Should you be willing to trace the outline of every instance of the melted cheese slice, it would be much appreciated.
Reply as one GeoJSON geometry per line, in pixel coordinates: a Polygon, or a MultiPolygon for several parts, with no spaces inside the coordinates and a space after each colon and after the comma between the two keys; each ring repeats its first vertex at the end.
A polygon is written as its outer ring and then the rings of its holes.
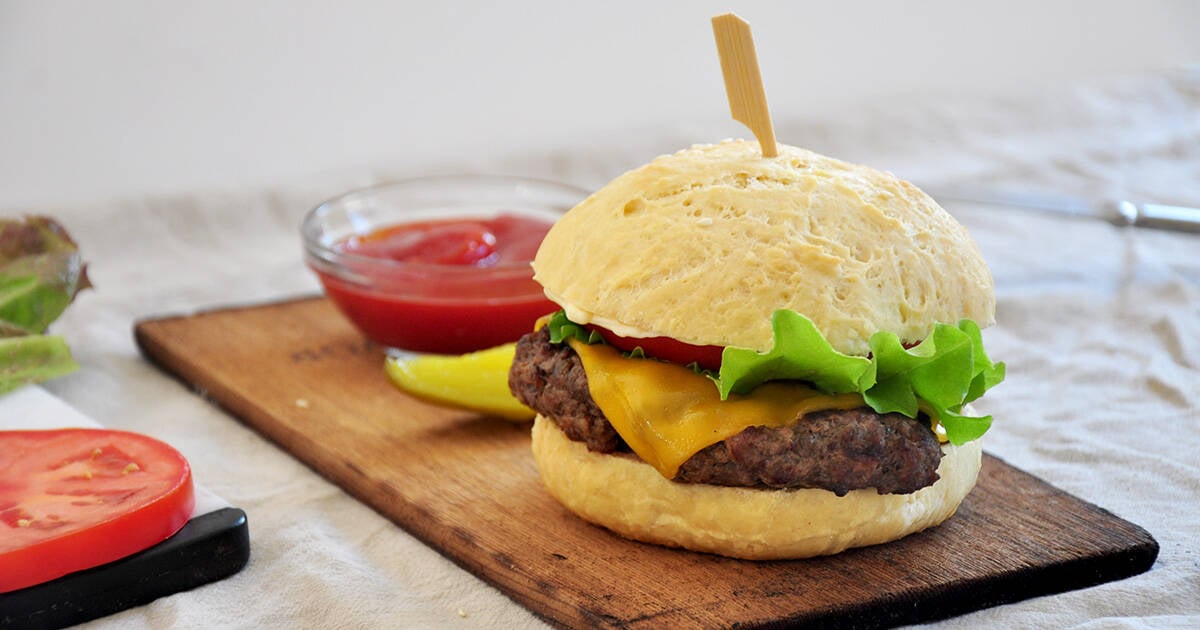
{"type": "Polygon", "coordinates": [[[703,448],[733,436],[750,426],[776,427],[790,424],[803,414],[830,409],[850,409],[865,406],[860,394],[829,395],[796,383],[775,382],[761,385],[747,395],[731,395],[727,401],[721,401],[718,390],[708,378],[684,367],[655,360],[630,360],[606,344],[589,345],[572,339],[567,342],[581,358],[591,395],[617,432],[640,458],[657,469],[664,477],[673,478],[682,464],[703,448]]]}

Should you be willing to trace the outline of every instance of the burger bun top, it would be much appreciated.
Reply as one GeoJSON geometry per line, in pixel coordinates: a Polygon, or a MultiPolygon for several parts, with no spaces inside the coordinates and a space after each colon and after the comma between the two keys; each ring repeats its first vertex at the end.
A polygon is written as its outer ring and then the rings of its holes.
{"type": "Polygon", "coordinates": [[[656,159],[613,180],[564,215],[545,237],[533,264],[536,279],[574,322],[595,324],[627,337],[668,337],[695,345],[738,346],[764,351],[772,347],[771,315],[777,309],[791,309],[809,317],[837,351],[865,356],[870,336],[879,330],[896,333],[905,342],[922,340],[937,322],[953,323],[968,317],[984,328],[994,322],[994,283],[978,248],[964,228],[923,191],[891,174],[781,144],[778,157],[764,158],[756,142],[727,141],[697,146],[656,159]]]}

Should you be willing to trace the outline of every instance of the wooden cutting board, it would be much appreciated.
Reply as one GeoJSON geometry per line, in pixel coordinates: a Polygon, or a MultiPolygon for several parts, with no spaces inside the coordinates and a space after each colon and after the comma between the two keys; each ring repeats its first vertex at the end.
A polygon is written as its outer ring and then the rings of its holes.
{"type": "Polygon", "coordinates": [[[135,326],[136,340],[147,357],[412,534],[549,621],[566,626],[671,628],[813,623],[832,626],[873,627],[932,620],[1021,599],[1088,586],[1141,573],[1153,565],[1159,546],[1146,531],[986,454],[978,485],[953,517],[939,527],[890,544],[851,551],[828,558],[782,562],[740,561],[627,541],[573,517],[543,490],[530,454],[529,427],[421,402],[393,388],[382,371],[383,352],[360,337],[325,298],[315,298],[142,321],[135,326]]]}

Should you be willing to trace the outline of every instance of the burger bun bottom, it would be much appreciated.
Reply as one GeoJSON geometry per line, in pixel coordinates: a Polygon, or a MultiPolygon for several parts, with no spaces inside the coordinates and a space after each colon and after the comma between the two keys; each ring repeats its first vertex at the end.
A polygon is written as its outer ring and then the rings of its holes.
{"type": "Polygon", "coordinates": [[[798,489],[782,490],[730,487],[672,482],[633,455],[593,453],[582,443],[570,440],[553,421],[538,415],[532,431],[533,453],[544,485],[557,500],[580,517],[630,539],[743,559],[760,560],[792,559],[834,554],[846,549],[889,542],[936,525],[950,517],[975,484],[981,465],[982,450],[978,440],[958,446],[944,444],[938,482],[910,494],[879,494],[873,489],[854,490],[841,497],[823,489],[798,489]]]}

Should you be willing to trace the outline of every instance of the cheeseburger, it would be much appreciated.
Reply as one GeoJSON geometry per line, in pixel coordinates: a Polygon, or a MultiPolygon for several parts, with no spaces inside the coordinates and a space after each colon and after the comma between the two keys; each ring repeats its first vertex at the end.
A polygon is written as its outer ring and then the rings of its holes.
{"type": "Polygon", "coordinates": [[[981,462],[980,438],[992,421],[967,405],[1003,378],[1003,364],[988,360],[979,331],[994,322],[994,284],[980,252],[963,227],[922,191],[890,174],[782,145],[776,157],[764,158],[754,142],[728,141],[663,156],[617,178],[565,214],[547,234],[533,262],[535,278],[561,309],[520,341],[508,380],[514,395],[537,412],[532,435],[535,460],[547,490],[573,513],[631,539],[752,560],[802,558],[891,541],[945,521],[974,486],[981,462]]]}

